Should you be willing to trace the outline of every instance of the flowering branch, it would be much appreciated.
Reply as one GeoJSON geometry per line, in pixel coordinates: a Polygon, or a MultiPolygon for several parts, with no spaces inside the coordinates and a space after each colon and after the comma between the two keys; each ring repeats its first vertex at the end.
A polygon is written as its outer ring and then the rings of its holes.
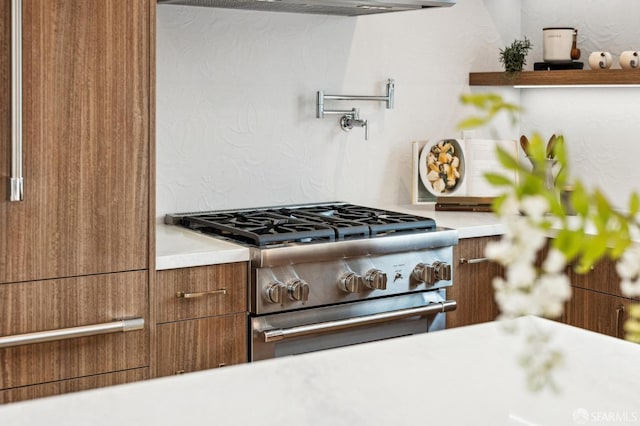
{"type": "MultiPolygon", "coordinates": [[[[569,167],[563,136],[553,138],[554,143],[545,145],[540,135],[534,134],[528,142],[526,153],[533,167],[522,164],[507,151],[498,146],[497,156],[501,164],[510,174],[488,173],[484,177],[494,186],[501,187],[505,191],[493,202],[493,210],[503,220],[506,230],[500,241],[487,244],[485,255],[505,267],[505,276],[493,278],[496,300],[503,318],[512,318],[527,314],[556,319],[562,315],[565,303],[571,298],[571,284],[565,272],[567,265],[573,265],[576,272],[585,274],[600,260],[606,257],[617,261],[616,270],[621,279],[621,291],[628,298],[640,296],[640,246],[633,243],[632,235],[640,235],[640,225],[636,219],[640,208],[640,198],[636,192],[630,194],[626,212],[617,211],[599,189],[589,191],[578,178],[571,178],[573,191],[563,192],[569,180],[569,167]],[[549,249],[541,263],[537,262],[543,255],[547,235],[554,235],[549,249]]],[[[483,111],[484,116],[467,119],[460,123],[461,129],[487,124],[500,112],[507,112],[513,118],[519,107],[504,102],[500,96],[493,94],[476,94],[461,96],[461,102],[483,111]]],[[[540,386],[553,381],[548,377],[551,369],[559,363],[557,353],[552,351],[547,359],[524,363],[530,366],[537,365],[535,374],[540,378],[529,382],[540,386]]],[[[633,304],[629,310],[629,319],[625,322],[626,339],[640,343],[640,304],[633,304]]],[[[532,349],[539,346],[539,341],[529,339],[536,344],[532,349]]]]}

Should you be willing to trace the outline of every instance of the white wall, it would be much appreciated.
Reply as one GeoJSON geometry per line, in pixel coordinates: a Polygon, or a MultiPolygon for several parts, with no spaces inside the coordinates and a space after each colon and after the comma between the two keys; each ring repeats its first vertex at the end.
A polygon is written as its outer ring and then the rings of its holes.
{"type": "Polygon", "coordinates": [[[157,217],[173,212],[336,200],[365,204],[410,203],[411,141],[460,136],[454,126],[467,112],[460,108],[457,97],[468,90],[468,71],[498,70],[498,51],[520,34],[520,4],[512,0],[459,0],[454,7],[351,18],[158,5],[157,110],[157,217]],[[361,128],[346,134],[339,129],[336,118],[315,119],[315,98],[317,89],[331,93],[369,95],[383,94],[385,80],[391,76],[396,82],[396,108],[388,111],[379,103],[334,102],[327,106],[346,110],[357,105],[370,124],[370,140],[365,142],[361,128]]]}
{"type": "MultiPolygon", "coordinates": [[[[535,130],[548,137],[555,132],[565,135],[570,155],[572,171],[589,185],[601,188],[619,208],[624,208],[630,190],[638,190],[640,180],[640,88],[619,87],[615,88],[565,88],[522,90],[521,99],[525,112],[522,118],[522,131],[528,134],[535,130]]],[[[578,46],[582,52],[581,60],[587,68],[589,53],[593,51],[609,51],[616,57],[624,50],[640,50],[640,2],[634,0],[522,0],[522,33],[532,39],[534,46],[531,63],[542,60],[542,28],[549,26],[572,26],[578,28],[578,46]]],[[[614,68],[619,68],[616,58],[614,68]]]]}

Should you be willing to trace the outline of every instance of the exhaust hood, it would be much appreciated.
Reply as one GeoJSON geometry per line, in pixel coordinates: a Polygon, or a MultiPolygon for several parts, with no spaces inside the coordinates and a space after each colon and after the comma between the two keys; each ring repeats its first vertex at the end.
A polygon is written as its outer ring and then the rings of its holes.
{"type": "Polygon", "coordinates": [[[280,12],[350,16],[355,16],[398,11],[417,10],[435,7],[446,7],[454,5],[456,0],[332,0],[157,0],[158,4],[167,4],[210,7],[240,9],[280,12]]]}

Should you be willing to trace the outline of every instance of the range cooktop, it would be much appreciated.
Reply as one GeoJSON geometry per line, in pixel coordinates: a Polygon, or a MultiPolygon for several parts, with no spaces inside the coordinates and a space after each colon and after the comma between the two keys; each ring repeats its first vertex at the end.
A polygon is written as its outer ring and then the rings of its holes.
{"type": "Polygon", "coordinates": [[[178,225],[210,235],[224,238],[258,247],[265,247],[290,243],[311,243],[382,237],[390,235],[409,234],[435,231],[437,225],[433,219],[380,209],[339,202],[331,203],[268,207],[247,209],[184,213],[166,215],[165,223],[178,225]]]}

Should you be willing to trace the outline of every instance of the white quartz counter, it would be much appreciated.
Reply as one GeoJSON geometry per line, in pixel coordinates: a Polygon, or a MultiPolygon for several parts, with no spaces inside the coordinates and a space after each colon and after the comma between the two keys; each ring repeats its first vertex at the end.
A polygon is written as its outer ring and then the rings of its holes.
{"type": "MultiPolygon", "coordinates": [[[[176,226],[162,224],[158,224],[156,228],[156,269],[159,270],[226,263],[249,260],[249,249],[242,246],[202,235],[176,226]]],[[[493,213],[461,212],[448,212],[434,211],[434,205],[387,206],[383,208],[433,218],[439,226],[458,230],[460,238],[468,238],[502,234],[504,230],[498,219],[493,213]]]]}
{"type": "Polygon", "coordinates": [[[156,229],[156,270],[161,270],[197,266],[245,261],[249,260],[249,249],[245,247],[208,236],[173,225],[157,224],[156,229]]]}
{"type": "Polygon", "coordinates": [[[524,333],[507,335],[500,323],[495,322],[237,366],[0,406],[0,425],[92,426],[113,425],[161,426],[166,425],[258,425],[262,426],[305,425],[357,426],[362,425],[537,425],[638,424],[640,418],[640,346],[624,341],[546,320],[526,316],[518,320],[520,331],[533,327],[550,330],[553,346],[562,349],[565,363],[555,376],[560,392],[531,393],[525,385],[524,372],[517,360],[523,349],[524,333]]]}

